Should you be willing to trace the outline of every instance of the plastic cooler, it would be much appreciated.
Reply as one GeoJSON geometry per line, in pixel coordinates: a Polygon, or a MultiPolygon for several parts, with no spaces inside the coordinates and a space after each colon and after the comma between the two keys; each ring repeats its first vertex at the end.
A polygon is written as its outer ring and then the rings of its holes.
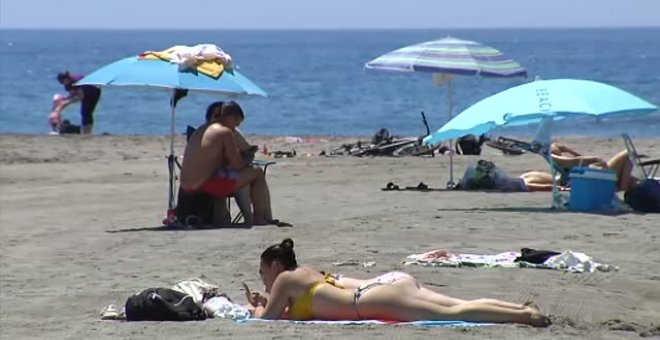
{"type": "Polygon", "coordinates": [[[585,211],[600,211],[607,210],[611,204],[616,194],[616,188],[617,178],[615,173],[610,170],[605,170],[582,167],[575,167],[571,169],[569,176],[571,188],[569,207],[572,210],[585,211]]]}

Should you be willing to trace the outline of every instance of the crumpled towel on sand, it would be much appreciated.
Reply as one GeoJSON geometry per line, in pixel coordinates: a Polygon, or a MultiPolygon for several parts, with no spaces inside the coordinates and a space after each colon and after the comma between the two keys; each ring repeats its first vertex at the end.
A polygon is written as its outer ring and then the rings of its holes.
{"type": "Polygon", "coordinates": [[[246,319],[250,317],[251,315],[248,309],[241,305],[231,302],[228,298],[221,296],[216,296],[204,302],[203,307],[208,314],[214,318],[229,319],[238,321],[246,319]]]}
{"type": "Polygon", "coordinates": [[[522,261],[520,262],[513,261],[522,254],[518,252],[507,252],[491,255],[469,254],[455,254],[445,250],[434,250],[425,253],[409,255],[404,261],[404,265],[417,265],[435,267],[479,267],[528,268],[551,269],[579,273],[600,271],[605,272],[614,270],[618,270],[618,267],[595,262],[591,257],[584,253],[567,250],[558,255],[550,257],[542,264],[536,264],[522,261]]]}
{"type": "Polygon", "coordinates": [[[251,314],[244,306],[232,302],[226,294],[220,292],[219,286],[208,283],[199,278],[192,278],[190,279],[181,281],[175,284],[172,289],[183,293],[192,296],[194,302],[205,310],[210,317],[235,320],[248,318],[251,314]],[[213,296],[205,300],[204,296],[213,296]]]}
{"type": "Polygon", "coordinates": [[[120,309],[116,306],[117,305],[111,304],[102,309],[100,313],[100,316],[102,320],[126,320],[125,308],[120,309]]]}

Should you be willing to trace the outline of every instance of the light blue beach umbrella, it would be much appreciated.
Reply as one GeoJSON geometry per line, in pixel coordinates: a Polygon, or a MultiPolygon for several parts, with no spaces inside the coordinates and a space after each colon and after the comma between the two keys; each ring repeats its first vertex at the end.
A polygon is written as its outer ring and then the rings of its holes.
{"type": "Polygon", "coordinates": [[[553,80],[538,80],[514,87],[488,97],[474,104],[459,114],[434,133],[424,139],[424,144],[437,144],[443,141],[461,137],[470,134],[480,135],[499,127],[538,123],[547,118],[560,119],[577,116],[603,116],[622,114],[647,114],[658,110],[656,106],[625,91],[610,85],[593,81],[574,79],[557,79],[553,80]]]}
{"type": "MultiPolygon", "coordinates": [[[[437,131],[424,139],[424,144],[437,144],[446,140],[470,134],[483,134],[499,127],[541,123],[535,141],[544,147],[539,149],[545,153],[549,152],[549,147],[552,121],[574,117],[607,117],[619,115],[636,115],[649,114],[657,110],[656,106],[625,91],[609,85],[593,81],[574,79],[557,79],[553,80],[538,80],[511,88],[483,99],[460,113],[437,131]]],[[[555,167],[551,166],[553,174],[553,207],[558,208],[562,205],[554,178],[555,167]]]]}
{"type": "Polygon", "coordinates": [[[225,70],[217,79],[197,71],[193,68],[178,69],[180,65],[161,60],[140,59],[137,55],[116,61],[93,72],[76,83],[83,84],[105,86],[132,86],[162,88],[166,90],[179,89],[213,92],[230,96],[239,96],[246,95],[267,96],[265,92],[247,78],[232,68],[225,70]]]}
{"type": "MultiPolygon", "coordinates": [[[[178,160],[174,154],[175,120],[176,105],[179,99],[186,95],[188,90],[211,92],[234,97],[241,96],[267,96],[265,92],[246,77],[241,74],[228,64],[223,66],[219,76],[210,75],[206,72],[201,72],[194,63],[190,65],[172,62],[156,58],[144,58],[148,54],[166,55],[168,53],[176,53],[175,49],[189,53],[192,47],[185,46],[176,46],[161,52],[148,52],[144,54],[125,58],[105,66],[91,73],[76,83],[76,85],[83,85],[141,87],[148,87],[165,90],[171,93],[170,105],[171,109],[171,128],[170,153],[168,157],[169,179],[168,206],[168,218],[174,213],[175,171],[175,164],[178,160]]],[[[196,46],[192,48],[200,47],[217,51],[228,57],[215,45],[206,44],[196,46]]]]}
{"type": "MultiPolygon", "coordinates": [[[[481,44],[477,42],[448,37],[441,39],[407,46],[385,54],[365,64],[366,70],[373,70],[403,72],[421,72],[434,74],[434,81],[437,86],[447,82],[448,90],[448,112],[451,119],[453,110],[452,89],[452,75],[477,76],[496,78],[504,78],[527,77],[527,70],[513,60],[506,57],[498,50],[492,47],[481,44]]],[[[447,187],[453,187],[453,152],[450,152],[450,180],[447,187]]],[[[449,149],[453,149],[451,139],[449,149]]]]}

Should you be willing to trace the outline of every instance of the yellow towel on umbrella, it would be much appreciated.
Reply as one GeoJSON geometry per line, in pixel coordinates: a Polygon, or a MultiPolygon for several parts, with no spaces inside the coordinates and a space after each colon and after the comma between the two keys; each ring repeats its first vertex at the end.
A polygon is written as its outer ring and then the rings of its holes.
{"type": "Polygon", "coordinates": [[[148,51],[139,55],[139,58],[147,60],[160,60],[169,62],[178,63],[183,68],[191,67],[195,69],[199,72],[208,76],[216,79],[220,77],[226,68],[222,59],[218,57],[218,58],[209,59],[205,58],[189,57],[184,60],[180,59],[177,54],[179,51],[189,48],[186,46],[174,46],[163,51],[148,51]]]}

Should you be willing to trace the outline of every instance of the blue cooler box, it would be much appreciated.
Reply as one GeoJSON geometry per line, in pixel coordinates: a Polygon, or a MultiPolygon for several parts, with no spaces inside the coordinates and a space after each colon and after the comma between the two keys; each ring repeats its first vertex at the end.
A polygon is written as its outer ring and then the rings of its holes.
{"type": "Polygon", "coordinates": [[[594,212],[607,210],[611,204],[616,194],[616,189],[617,177],[614,171],[608,170],[595,169],[586,167],[575,167],[571,169],[569,176],[571,189],[569,207],[572,210],[585,211],[592,211],[594,212]]]}

